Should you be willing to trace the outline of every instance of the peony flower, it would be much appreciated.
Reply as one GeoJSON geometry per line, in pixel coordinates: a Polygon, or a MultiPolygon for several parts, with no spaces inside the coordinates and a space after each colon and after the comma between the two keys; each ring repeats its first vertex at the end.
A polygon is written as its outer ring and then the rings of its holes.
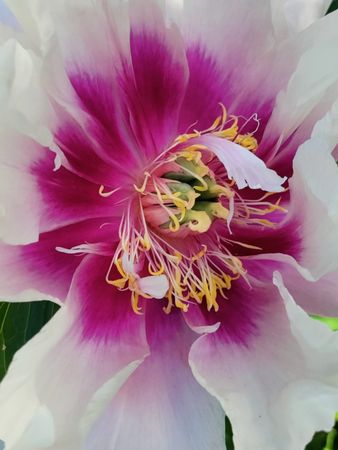
{"type": "Polygon", "coordinates": [[[224,448],[224,411],[232,422],[236,450],[301,450],[316,430],[331,428],[338,405],[338,337],[307,314],[337,315],[338,229],[338,171],[333,155],[338,139],[338,102],[337,13],[315,21],[325,10],[326,2],[204,0],[138,1],[107,0],[7,1],[17,22],[13,28],[2,26],[0,55],[1,101],[0,201],[1,209],[0,295],[5,301],[53,300],[62,306],[52,320],[17,353],[0,388],[0,436],[8,450],[171,449],[217,450],[224,448]]]}

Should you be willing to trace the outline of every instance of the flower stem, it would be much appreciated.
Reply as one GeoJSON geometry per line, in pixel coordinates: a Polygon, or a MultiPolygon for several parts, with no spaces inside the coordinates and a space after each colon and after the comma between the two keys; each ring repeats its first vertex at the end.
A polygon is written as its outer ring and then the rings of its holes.
{"type": "Polygon", "coordinates": [[[328,433],[325,448],[322,450],[334,450],[334,446],[335,440],[337,434],[337,430],[335,428],[331,428],[333,429],[328,433]]]}

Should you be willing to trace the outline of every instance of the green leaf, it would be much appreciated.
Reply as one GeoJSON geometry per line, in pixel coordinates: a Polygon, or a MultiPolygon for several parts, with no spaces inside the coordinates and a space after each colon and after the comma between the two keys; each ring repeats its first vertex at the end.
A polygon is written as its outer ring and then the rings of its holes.
{"type": "Polygon", "coordinates": [[[338,318],[330,317],[318,316],[312,315],[311,317],[324,323],[330,328],[334,331],[338,331],[338,318]]]}
{"type": "Polygon", "coordinates": [[[228,417],[226,415],[225,420],[225,428],[226,446],[226,450],[234,450],[233,435],[232,427],[230,421],[228,417]]]}
{"type": "Polygon", "coordinates": [[[334,11],[338,9],[338,0],[334,0],[331,4],[329,9],[327,13],[333,12],[334,11]]]}
{"type": "Polygon", "coordinates": [[[315,433],[315,434],[311,442],[306,446],[305,450],[323,450],[326,444],[327,438],[327,433],[323,431],[322,431],[315,433]]]}
{"type": "Polygon", "coordinates": [[[55,313],[59,307],[55,303],[44,301],[39,302],[15,303],[0,302],[0,381],[6,372],[15,352],[20,348],[40,330],[44,324],[48,322],[55,313]]]}

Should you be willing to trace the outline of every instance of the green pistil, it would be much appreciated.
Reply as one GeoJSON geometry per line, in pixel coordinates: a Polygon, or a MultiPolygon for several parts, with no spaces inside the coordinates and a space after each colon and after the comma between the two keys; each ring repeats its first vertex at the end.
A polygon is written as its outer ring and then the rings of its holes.
{"type": "Polygon", "coordinates": [[[190,184],[180,182],[182,183],[169,183],[168,186],[171,192],[174,193],[180,193],[179,198],[185,201],[189,201],[193,195],[194,198],[196,195],[196,193],[192,186],[190,184]]]}
{"type": "MultiPolygon", "coordinates": [[[[173,181],[166,183],[173,195],[179,193],[178,198],[188,203],[185,214],[175,214],[181,225],[188,224],[190,228],[200,232],[205,232],[210,227],[212,222],[217,218],[225,220],[227,219],[229,212],[219,201],[220,196],[224,195],[229,196],[229,189],[217,184],[215,180],[210,175],[209,169],[203,164],[199,164],[194,161],[190,161],[183,157],[179,157],[175,161],[183,171],[165,173],[162,177],[173,181]]],[[[160,227],[167,228],[171,225],[169,220],[160,227]]],[[[177,208],[174,204],[172,207],[177,208]]]]}
{"type": "Polygon", "coordinates": [[[226,220],[228,216],[229,212],[220,202],[199,201],[195,203],[193,210],[201,211],[205,211],[208,215],[211,220],[213,220],[216,218],[222,219],[226,220]]]}

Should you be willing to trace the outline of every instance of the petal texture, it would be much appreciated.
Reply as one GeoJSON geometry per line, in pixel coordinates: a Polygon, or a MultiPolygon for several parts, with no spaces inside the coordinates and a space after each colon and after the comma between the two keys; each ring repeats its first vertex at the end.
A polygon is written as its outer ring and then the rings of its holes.
{"type": "Polygon", "coordinates": [[[188,365],[188,352],[194,336],[187,328],[179,314],[163,315],[162,309],[155,304],[153,308],[147,308],[147,333],[151,354],[142,365],[138,367],[111,403],[105,414],[97,423],[89,437],[84,448],[89,449],[95,445],[104,450],[111,450],[117,448],[147,450],[170,450],[174,448],[206,450],[220,450],[224,448],[224,416],[217,401],[208,395],[195,381],[188,365]]]}
{"type": "Polygon", "coordinates": [[[227,301],[237,303],[225,309],[224,323],[216,333],[201,337],[192,347],[190,354],[190,364],[197,379],[209,392],[220,400],[233,425],[235,446],[239,450],[249,448],[267,448],[273,450],[297,450],[304,447],[311,438],[315,429],[331,429],[338,398],[337,384],[333,382],[330,375],[336,371],[334,365],[337,342],[337,336],[324,327],[311,319],[302,311],[302,322],[294,311],[301,311],[294,303],[287,303],[286,310],[275,289],[266,285],[264,288],[248,290],[246,299],[241,289],[241,296],[237,295],[227,301]],[[318,333],[322,333],[323,340],[317,340],[318,333]],[[246,308],[241,309],[241,302],[246,302],[246,308]],[[305,336],[302,330],[306,327],[308,331],[305,336]]]}
{"type": "MultiPolygon", "coordinates": [[[[80,266],[74,278],[67,302],[67,306],[63,306],[58,314],[43,330],[20,351],[1,387],[1,396],[2,404],[8,404],[10,414],[0,421],[0,436],[6,441],[8,446],[26,442],[25,432],[32,436],[29,427],[33,427],[40,407],[47,408],[53,435],[53,444],[51,448],[76,448],[82,438],[81,419],[96,392],[116,375],[116,384],[118,388],[148,353],[143,318],[134,314],[131,309],[129,298],[122,294],[116,295],[115,289],[108,286],[104,281],[108,261],[89,256],[80,266]],[[98,280],[103,277],[103,290],[98,289],[98,280]],[[19,418],[20,428],[15,428],[14,423],[19,418]],[[123,370],[132,363],[130,370],[123,370]],[[61,394],[59,386],[64,386],[61,394]]],[[[41,436],[39,432],[33,436],[34,440],[26,443],[34,448],[39,448],[41,436]]]]}

